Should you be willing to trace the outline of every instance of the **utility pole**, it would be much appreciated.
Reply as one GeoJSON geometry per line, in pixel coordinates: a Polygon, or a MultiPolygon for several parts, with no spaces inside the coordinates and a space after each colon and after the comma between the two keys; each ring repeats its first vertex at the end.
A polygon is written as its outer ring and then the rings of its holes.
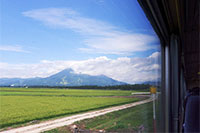
{"type": "Polygon", "coordinates": [[[156,133],[156,104],[155,106],[156,94],[157,88],[152,86],[151,88],[150,86],[150,90],[151,96],[153,100],[153,123],[154,133],[156,133]]]}

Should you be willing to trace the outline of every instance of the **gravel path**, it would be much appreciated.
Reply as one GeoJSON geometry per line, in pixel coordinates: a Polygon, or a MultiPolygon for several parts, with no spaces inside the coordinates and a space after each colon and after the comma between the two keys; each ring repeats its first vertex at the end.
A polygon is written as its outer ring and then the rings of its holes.
{"type": "Polygon", "coordinates": [[[106,114],[112,112],[128,108],[136,106],[142,104],[147,103],[152,101],[152,99],[150,97],[149,99],[132,103],[118,106],[112,107],[107,108],[95,111],[92,111],[80,114],[70,116],[53,120],[50,120],[37,124],[21,127],[12,129],[0,132],[1,133],[37,133],[49,130],[60,127],[72,124],[77,121],[79,121],[85,119],[91,118],[106,114]]]}

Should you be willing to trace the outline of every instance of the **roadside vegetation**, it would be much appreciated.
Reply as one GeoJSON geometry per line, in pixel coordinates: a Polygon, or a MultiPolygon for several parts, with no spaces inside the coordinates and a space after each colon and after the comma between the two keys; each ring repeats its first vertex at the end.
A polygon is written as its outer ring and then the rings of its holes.
{"type": "Polygon", "coordinates": [[[114,112],[101,116],[76,122],[72,125],[58,128],[48,131],[44,132],[47,133],[62,133],[60,132],[70,133],[74,131],[71,127],[73,127],[75,124],[77,127],[77,131],[88,132],[100,132],[98,131],[105,132],[153,132],[153,118],[152,113],[153,115],[152,109],[153,111],[152,104],[153,103],[148,103],[140,105],[133,107],[119,111],[114,112]]]}
{"type": "Polygon", "coordinates": [[[130,96],[133,91],[108,90],[92,90],[58,89],[53,89],[41,88],[43,89],[35,88],[0,88],[0,128],[6,128],[4,127],[14,126],[34,121],[39,122],[39,121],[62,116],[65,116],[77,113],[103,108],[111,106],[123,104],[138,101],[140,98],[133,98],[121,97],[124,96],[130,96]]]}

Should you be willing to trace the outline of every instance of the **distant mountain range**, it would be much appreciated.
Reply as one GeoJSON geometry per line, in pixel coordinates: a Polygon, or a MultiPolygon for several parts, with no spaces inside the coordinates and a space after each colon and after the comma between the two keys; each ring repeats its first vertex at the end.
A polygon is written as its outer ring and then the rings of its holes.
{"type": "Polygon", "coordinates": [[[154,85],[158,86],[162,83],[161,82],[160,80],[156,81],[148,81],[141,83],[143,84],[154,85]]]}
{"type": "Polygon", "coordinates": [[[127,84],[128,83],[121,82],[108,77],[104,75],[94,76],[89,75],[85,74],[79,74],[75,73],[72,69],[66,69],[54,75],[53,75],[46,78],[29,78],[25,79],[19,78],[0,78],[0,86],[80,86],[91,85],[104,86],[123,85],[127,84]]]}

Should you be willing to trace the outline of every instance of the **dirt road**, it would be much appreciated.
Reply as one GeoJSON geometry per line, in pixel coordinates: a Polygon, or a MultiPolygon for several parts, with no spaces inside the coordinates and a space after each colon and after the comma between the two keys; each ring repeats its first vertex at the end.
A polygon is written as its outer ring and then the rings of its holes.
{"type": "Polygon", "coordinates": [[[42,122],[38,124],[31,125],[23,127],[16,128],[0,132],[1,133],[37,133],[49,130],[60,127],[67,125],[69,125],[77,121],[79,121],[85,119],[91,118],[106,114],[112,112],[128,108],[142,104],[147,103],[152,101],[151,97],[150,99],[145,100],[128,104],[112,107],[95,111],[92,111],[84,113],[71,116],[66,117],[53,120],[49,120],[49,121],[42,122]]]}

